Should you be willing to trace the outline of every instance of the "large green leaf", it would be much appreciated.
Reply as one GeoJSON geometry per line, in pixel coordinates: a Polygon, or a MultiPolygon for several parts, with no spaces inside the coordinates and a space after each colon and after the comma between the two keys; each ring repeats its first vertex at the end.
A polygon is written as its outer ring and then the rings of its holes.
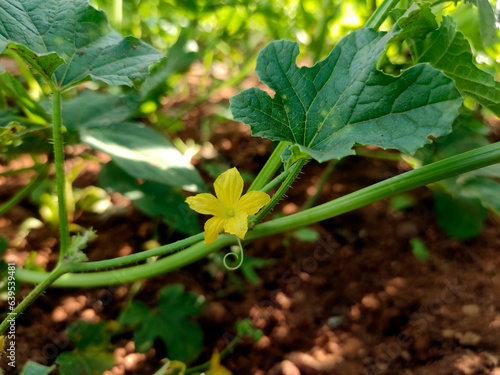
{"type": "Polygon", "coordinates": [[[490,74],[478,68],[473,61],[473,57],[470,45],[461,32],[457,31],[455,21],[449,16],[445,16],[438,30],[429,33],[425,39],[411,40],[409,44],[413,59],[417,62],[421,63],[425,62],[430,64],[435,68],[443,71],[446,75],[454,80],[457,88],[463,94],[471,97],[497,115],[500,115],[500,83],[496,81],[490,74]]]}
{"type": "Polygon", "coordinates": [[[67,87],[85,80],[98,80],[110,85],[131,85],[139,84],[147,77],[149,64],[159,60],[163,56],[150,46],[133,37],[122,37],[110,27],[104,13],[90,6],[88,0],[2,0],[0,4],[0,52],[8,48],[16,52],[47,80],[53,76],[57,85],[67,87]]]}
{"type": "Polygon", "coordinates": [[[370,144],[385,148],[395,148],[403,152],[412,154],[421,146],[431,141],[427,137],[448,134],[462,99],[452,80],[426,64],[417,65],[405,71],[398,77],[388,75],[376,69],[378,58],[384,51],[387,42],[402,32],[395,29],[387,34],[369,29],[361,29],[350,34],[338,43],[327,58],[311,68],[297,66],[295,61],[299,53],[298,44],[287,41],[274,41],[267,46],[259,53],[256,70],[261,80],[276,93],[273,98],[264,91],[256,88],[246,90],[231,98],[231,109],[235,119],[251,126],[253,135],[294,143],[318,161],[340,158],[353,153],[352,146],[356,144],[370,144]]]}
{"type": "Polygon", "coordinates": [[[144,352],[151,348],[156,338],[161,338],[167,346],[168,358],[182,361],[188,363],[197,358],[202,348],[202,329],[196,324],[187,318],[191,316],[196,316],[202,313],[205,305],[202,297],[184,291],[183,285],[170,285],[161,289],[158,309],[154,311],[150,310],[146,305],[138,301],[132,301],[123,312],[119,320],[121,324],[138,324],[134,334],[134,340],[138,351],[144,352]]]}
{"type": "Polygon", "coordinates": [[[151,128],[138,123],[116,123],[105,126],[79,128],[81,140],[94,148],[106,153],[111,156],[116,163],[129,174],[134,177],[182,188],[189,191],[198,191],[206,189],[202,179],[196,170],[190,163],[190,159],[185,157],[163,136],[151,128]]]}
{"type": "Polygon", "coordinates": [[[136,207],[147,215],[153,217],[160,216],[166,224],[182,233],[191,235],[199,232],[198,217],[188,206],[182,194],[173,187],[158,183],[149,181],[139,184],[134,178],[127,174],[112,162],[107,164],[103,165],[99,178],[100,186],[107,190],[120,193],[130,200],[136,207]]]}

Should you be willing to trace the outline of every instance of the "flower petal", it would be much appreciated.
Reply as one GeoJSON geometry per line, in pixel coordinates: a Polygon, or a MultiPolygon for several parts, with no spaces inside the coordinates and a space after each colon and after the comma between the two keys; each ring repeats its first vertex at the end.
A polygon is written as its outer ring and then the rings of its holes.
{"type": "Polygon", "coordinates": [[[187,202],[190,208],[199,213],[204,214],[218,216],[222,216],[224,213],[224,209],[221,202],[214,195],[206,193],[202,193],[195,196],[190,197],[186,198],[186,202],[187,202]]]}
{"type": "Polygon", "coordinates": [[[243,180],[240,175],[240,174],[236,168],[231,168],[219,176],[214,183],[214,186],[217,197],[222,203],[226,208],[231,207],[235,207],[238,200],[241,196],[243,189],[243,180]]]}
{"type": "Polygon", "coordinates": [[[249,215],[255,214],[263,207],[269,203],[271,198],[267,193],[259,191],[251,191],[242,196],[238,202],[236,206],[236,212],[245,212],[249,215]]]}
{"type": "Polygon", "coordinates": [[[217,238],[219,234],[222,230],[226,221],[227,220],[219,217],[214,217],[208,220],[207,220],[204,226],[205,231],[204,236],[206,245],[207,244],[213,243],[217,238]]]}
{"type": "Polygon", "coordinates": [[[247,218],[248,216],[246,212],[241,212],[236,216],[232,218],[225,220],[224,227],[225,232],[237,235],[239,238],[243,239],[248,229],[248,223],[247,218]]]}

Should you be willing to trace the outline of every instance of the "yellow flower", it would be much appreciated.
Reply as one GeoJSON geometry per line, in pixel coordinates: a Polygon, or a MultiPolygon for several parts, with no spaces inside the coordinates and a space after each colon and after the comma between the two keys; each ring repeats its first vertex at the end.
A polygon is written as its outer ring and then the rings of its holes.
{"type": "Polygon", "coordinates": [[[214,350],[213,354],[210,360],[210,362],[209,375],[232,375],[232,372],[225,367],[220,364],[220,358],[218,350],[214,350]]]}
{"type": "Polygon", "coordinates": [[[248,224],[247,217],[256,213],[264,206],[270,202],[270,195],[260,191],[251,191],[242,196],[243,188],[243,180],[236,168],[231,168],[219,176],[214,183],[215,192],[217,197],[211,194],[203,193],[192,197],[188,197],[186,201],[192,210],[202,214],[213,215],[205,224],[205,232],[204,237],[207,245],[215,241],[222,229],[227,233],[235,234],[243,240],[248,228],[248,224]]]}

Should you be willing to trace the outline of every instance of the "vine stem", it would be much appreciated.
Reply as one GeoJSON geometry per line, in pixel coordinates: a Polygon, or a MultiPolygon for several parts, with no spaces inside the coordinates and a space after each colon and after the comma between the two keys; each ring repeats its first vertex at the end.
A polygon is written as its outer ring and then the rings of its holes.
{"type": "Polygon", "coordinates": [[[364,26],[365,28],[369,28],[378,29],[382,24],[389,14],[391,10],[395,7],[400,0],[383,0],[382,2],[370,17],[364,26]]]}
{"type": "Polygon", "coordinates": [[[305,164],[307,163],[309,159],[300,159],[290,167],[290,172],[287,174],[285,179],[277,191],[272,197],[269,203],[253,218],[249,224],[249,228],[251,229],[267,215],[275,206],[279,202],[295,180],[305,164]]]}
{"type": "Polygon", "coordinates": [[[279,168],[282,165],[281,156],[282,153],[289,144],[289,142],[281,141],[276,147],[264,166],[260,171],[258,175],[253,182],[247,191],[261,190],[268,183],[279,168]]]}
{"type": "MultiPolygon", "coordinates": [[[[18,203],[34,189],[47,175],[47,170],[46,166],[41,166],[36,169],[40,170],[38,174],[25,186],[15,194],[15,195],[2,205],[0,207],[0,215],[3,215],[18,203]]],[[[35,168],[28,168],[25,170],[31,170],[35,168]]]]}
{"type": "Polygon", "coordinates": [[[52,96],[53,135],[53,144],[54,158],[56,177],[56,185],[58,201],[58,211],[60,227],[60,241],[59,262],[63,261],[65,256],[68,251],[70,238],[69,233],[69,228],[66,201],[65,185],[64,162],[64,150],[63,131],[61,111],[61,92],[51,82],[52,96]]]}
{"type": "MultiPolygon", "coordinates": [[[[331,218],[367,205],[379,200],[444,179],[500,162],[500,141],[480,148],[433,163],[388,179],[339,198],[304,211],[260,224],[247,234],[245,240],[251,240],[276,234],[302,227],[331,218]]],[[[73,273],[67,273],[51,285],[59,287],[91,287],[111,285],[135,281],[142,278],[151,277],[169,272],[192,263],[226,246],[237,243],[237,238],[233,235],[220,235],[216,241],[209,245],[199,242],[184,250],[161,259],[151,264],[143,264],[117,270],[81,274],[73,273]]],[[[36,283],[42,282],[47,276],[42,272],[18,269],[15,277],[20,281],[36,283]]],[[[68,272],[72,272],[73,265],[67,265],[68,272]]]]}
{"type": "Polygon", "coordinates": [[[27,295],[16,307],[12,312],[8,313],[6,318],[0,323],[0,334],[2,334],[7,328],[11,320],[17,319],[18,315],[22,313],[26,308],[56,280],[62,275],[69,271],[64,268],[64,265],[59,265],[52,270],[50,274],[27,295]]]}

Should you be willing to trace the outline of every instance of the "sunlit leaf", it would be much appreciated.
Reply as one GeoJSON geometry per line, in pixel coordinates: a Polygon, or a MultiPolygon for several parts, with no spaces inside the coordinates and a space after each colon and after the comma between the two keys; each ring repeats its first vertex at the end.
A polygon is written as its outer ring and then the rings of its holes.
{"type": "Polygon", "coordinates": [[[189,158],[183,155],[163,136],[151,128],[138,123],[114,123],[107,126],[90,127],[80,128],[80,134],[81,140],[94,148],[106,153],[111,156],[116,163],[129,174],[134,177],[156,182],[171,186],[181,187],[189,191],[198,191],[206,189],[202,179],[191,163],[189,158]]]}
{"type": "Polygon", "coordinates": [[[349,34],[337,44],[328,57],[311,68],[297,66],[295,61],[299,53],[298,44],[287,41],[273,41],[261,51],[258,57],[256,71],[262,81],[275,92],[274,98],[258,88],[248,89],[231,98],[231,109],[235,119],[251,126],[253,135],[298,144],[300,149],[319,161],[339,158],[354,153],[352,147],[356,144],[370,144],[385,148],[394,148],[411,155],[421,146],[430,142],[428,137],[446,134],[451,131],[451,124],[456,115],[462,100],[452,81],[437,70],[426,64],[420,64],[406,70],[398,77],[390,76],[376,69],[377,62],[387,43],[399,31],[395,30],[387,34],[369,29],[362,29],[349,34]]]}
{"type": "Polygon", "coordinates": [[[461,32],[456,30],[456,25],[453,19],[448,16],[444,16],[440,28],[428,34],[426,38],[422,40],[414,40],[409,43],[412,55],[415,61],[421,63],[425,62],[430,64],[435,68],[443,71],[446,75],[454,80],[457,88],[463,94],[471,97],[484,106],[496,114],[500,116],[500,83],[496,81],[490,74],[480,69],[474,63],[470,45],[461,32]]]}
{"type": "Polygon", "coordinates": [[[97,80],[110,85],[138,85],[147,77],[149,64],[159,60],[163,56],[150,46],[133,37],[123,37],[111,28],[104,13],[91,7],[87,0],[49,0],[45,1],[33,0],[5,0],[0,2],[0,53],[9,48],[18,54],[47,80],[53,77],[58,86],[67,87],[86,80],[97,80]]]}

